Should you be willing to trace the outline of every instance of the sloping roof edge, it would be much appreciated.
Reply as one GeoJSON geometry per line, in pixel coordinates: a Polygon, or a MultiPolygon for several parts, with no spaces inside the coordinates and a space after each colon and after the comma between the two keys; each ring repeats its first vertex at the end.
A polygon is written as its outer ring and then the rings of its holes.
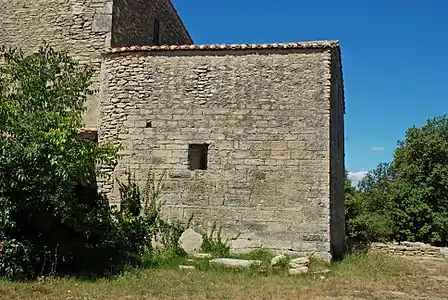
{"type": "Polygon", "coordinates": [[[182,26],[189,38],[192,44],[194,42],[191,35],[188,30],[185,24],[180,16],[180,15],[173,3],[169,0],[168,2],[170,7],[179,20],[182,26]]]}
{"type": "Polygon", "coordinates": [[[322,41],[299,42],[283,43],[261,44],[220,44],[198,45],[170,45],[148,46],[134,46],[111,48],[107,48],[103,49],[103,54],[108,54],[130,52],[146,52],[169,51],[180,51],[203,50],[252,50],[275,49],[322,49],[339,47],[339,41],[335,40],[324,40],[322,41]]]}

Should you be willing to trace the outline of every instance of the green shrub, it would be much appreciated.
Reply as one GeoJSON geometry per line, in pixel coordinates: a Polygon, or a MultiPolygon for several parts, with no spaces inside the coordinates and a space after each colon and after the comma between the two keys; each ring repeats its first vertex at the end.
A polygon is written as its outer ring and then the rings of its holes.
{"type": "Polygon", "coordinates": [[[5,277],[12,279],[19,279],[24,277],[31,262],[29,261],[30,255],[29,256],[30,247],[12,239],[10,240],[2,241],[0,244],[0,269],[5,277]]]}
{"type": "Polygon", "coordinates": [[[181,235],[190,225],[193,216],[192,215],[185,225],[182,221],[172,222],[168,222],[163,219],[162,212],[165,201],[162,201],[161,196],[164,186],[163,181],[166,173],[162,173],[157,180],[155,175],[152,171],[148,171],[146,184],[144,188],[144,193],[142,193],[130,171],[127,171],[127,184],[119,183],[121,199],[121,209],[120,214],[135,218],[135,222],[144,224],[147,231],[145,241],[147,251],[151,253],[152,247],[152,242],[157,241],[163,245],[164,250],[179,256],[184,256],[185,252],[179,247],[178,242],[181,235]]]}
{"type": "MultiPolygon", "coordinates": [[[[66,52],[58,52],[45,45],[38,52],[28,55],[14,49],[0,49],[5,55],[5,65],[0,68],[0,276],[17,279],[51,275],[81,273],[100,275],[118,271],[129,263],[134,263],[142,252],[146,250],[148,227],[136,214],[135,207],[128,205],[124,213],[111,210],[106,199],[96,193],[95,175],[101,175],[94,166],[104,164],[113,165],[116,161],[118,148],[110,145],[76,139],[77,130],[81,127],[85,101],[90,92],[92,69],[80,65],[69,57],[66,52]]],[[[137,197],[123,193],[123,198],[137,197]]]]}
{"type": "Polygon", "coordinates": [[[212,227],[209,235],[205,233],[203,236],[203,243],[201,248],[202,252],[211,254],[216,257],[228,257],[230,254],[230,247],[228,244],[229,240],[237,240],[240,234],[233,238],[223,241],[221,234],[222,234],[222,230],[221,226],[217,231],[217,226],[216,221],[212,227]]]}
{"type": "Polygon", "coordinates": [[[369,173],[365,179],[361,183],[361,189],[357,190],[352,186],[346,174],[345,193],[346,227],[346,233],[349,238],[353,240],[364,242],[386,241],[392,239],[394,232],[394,224],[392,219],[393,207],[392,201],[387,193],[389,186],[389,179],[388,175],[389,169],[388,165],[382,164],[375,170],[369,173]]]}

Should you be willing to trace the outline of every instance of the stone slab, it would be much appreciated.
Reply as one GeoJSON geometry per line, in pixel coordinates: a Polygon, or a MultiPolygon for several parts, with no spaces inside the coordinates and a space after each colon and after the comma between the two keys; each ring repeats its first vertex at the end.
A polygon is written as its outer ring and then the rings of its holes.
{"type": "Polygon", "coordinates": [[[210,260],[210,263],[222,265],[228,267],[235,267],[248,268],[252,266],[253,265],[261,265],[262,262],[258,260],[245,260],[239,259],[221,258],[216,258],[218,259],[214,259],[210,260]]]}
{"type": "Polygon", "coordinates": [[[298,268],[293,268],[289,269],[289,274],[291,275],[295,275],[304,274],[308,273],[308,267],[300,267],[298,268]]]}

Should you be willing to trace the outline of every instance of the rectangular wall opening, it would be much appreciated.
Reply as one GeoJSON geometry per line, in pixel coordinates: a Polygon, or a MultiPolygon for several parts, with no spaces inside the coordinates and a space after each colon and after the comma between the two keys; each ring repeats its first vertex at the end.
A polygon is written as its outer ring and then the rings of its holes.
{"type": "Polygon", "coordinates": [[[154,19],[153,36],[153,41],[154,45],[159,45],[161,44],[160,37],[160,20],[156,18],[157,19],[154,19]]]}
{"type": "Polygon", "coordinates": [[[188,157],[189,167],[190,170],[207,170],[208,166],[208,151],[209,145],[207,144],[190,144],[189,147],[188,157]]]}

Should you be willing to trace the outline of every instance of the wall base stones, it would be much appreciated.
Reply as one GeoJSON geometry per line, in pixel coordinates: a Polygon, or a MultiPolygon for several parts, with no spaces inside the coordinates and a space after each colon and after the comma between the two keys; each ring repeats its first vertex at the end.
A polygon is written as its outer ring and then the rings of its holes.
{"type": "Polygon", "coordinates": [[[375,243],[371,244],[369,250],[373,252],[377,252],[382,253],[399,256],[412,257],[419,257],[427,259],[444,260],[448,260],[448,248],[444,247],[435,247],[427,244],[415,242],[403,242],[399,243],[375,243]]]}

